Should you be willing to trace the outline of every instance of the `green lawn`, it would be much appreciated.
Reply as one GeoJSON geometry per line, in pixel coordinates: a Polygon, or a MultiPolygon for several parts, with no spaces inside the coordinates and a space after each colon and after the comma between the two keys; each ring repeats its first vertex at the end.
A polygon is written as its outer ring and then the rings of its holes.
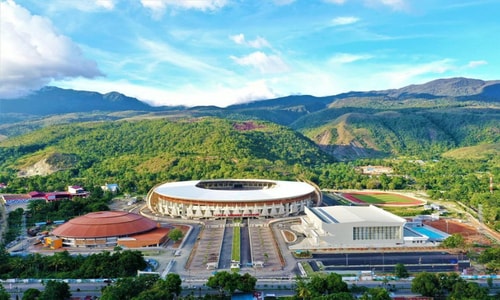
{"type": "Polygon", "coordinates": [[[240,228],[239,226],[235,226],[234,228],[233,226],[233,235],[232,254],[232,258],[230,258],[234,261],[240,261],[240,228]]]}
{"type": "Polygon", "coordinates": [[[370,204],[381,204],[402,203],[412,203],[416,200],[406,198],[395,194],[349,194],[353,197],[370,204]]]}

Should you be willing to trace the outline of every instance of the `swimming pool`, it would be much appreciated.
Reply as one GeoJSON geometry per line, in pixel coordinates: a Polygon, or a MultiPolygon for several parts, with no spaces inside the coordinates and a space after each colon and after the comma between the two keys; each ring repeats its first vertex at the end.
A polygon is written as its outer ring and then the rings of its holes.
{"type": "Polygon", "coordinates": [[[433,228],[429,228],[428,226],[423,226],[421,227],[411,227],[411,230],[416,231],[416,232],[426,236],[431,240],[436,240],[441,241],[445,239],[450,235],[433,228]]]}

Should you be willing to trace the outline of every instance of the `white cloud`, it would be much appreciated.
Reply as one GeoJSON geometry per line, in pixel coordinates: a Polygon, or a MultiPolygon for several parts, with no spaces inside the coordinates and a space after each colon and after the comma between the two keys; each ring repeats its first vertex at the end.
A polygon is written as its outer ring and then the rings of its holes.
{"type": "Polygon", "coordinates": [[[369,59],[373,57],[372,55],[365,54],[359,55],[347,53],[337,53],[329,59],[329,62],[333,64],[343,64],[350,63],[361,60],[365,60],[369,59]]]}
{"type": "Polygon", "coordinates": [[[114,9],[116,0],[93,0],[79,1],[57,0],[53,0],[44,2],[44,7],[51,12],[58,11],[62,11],[72,9],[76,9],[85,12],[90,12],[106,10],[110,11],[114,9]]]}
{"type": "Polygon", "coordinates": [[[113,91],[117,91],[131,97],[134,97],[153,106],[160,106],[164,105],[171,106],[187,106],[189,107],[207,105],[215,105],[221,107],[225,107],[233,104],[244,103],[254,100],[258,100],[275,98],[276,95],[264,80],[251,81],[238,85],[232,86],[227,84],[216,86],[201,86],[190,84],[179,86],[175,89],[168,89],[143,85],[138,85],[125,80],[115,81],[99,80],[101,81],[93,81],[86,79],[79,79],[66,82],[58,82],[56,85],[62,88],[68,88],[78,90],[87,90],[87,87],[92,86],[92,90],[102,93],[108,93],[113,91]]]}
{"type": "Polygon", "coordinates": [[[204,11],[213,11],[219,9],[223,7],[227,4],[227,0],[165,0],[141,0],[141,4],[145,7],[153,11],[153,14],[157,16],[163,14],[167,7],[186,9],[192,9],[204,11]]]}
{"type": "Polygon", "coordinates": [[[250,47],[258,49],[267,47],[270,48],[271,46],[269,42],[265,39],[259,36],[253,40],[247,41],[246,40],[244,34],[239,33],[241,34],[230,36],[230,39],[237,44],[242,45],[247,45],[250,47]]]}
{"type": "Polygon", "coordinates": [[[270,47],[270,45],[267,40],[261,37],[258,37],[254,40],[248,41],[248,43],[251,47],[259,49],[262,48],[266,47],[270,47]]]}
{"type": "Polygon", "coordinates": [[[403,65],[393,65],[386,71],[379,72],[378,76],[382,81],[386,81],[391,87],[400,87],[417,82],[421,81],[421,79],[432,78],[436,75],[445,73],[450,71],[457,70],[457,66],[453,65],[451,59],[444,59],[421,64],[403,65]]]}
{"type": "Polygon", "coordinates": [[[1,17],[0,22],[0,51],[1,55],[0,82],[0,97],[14,97],[21,96],[44,86],[53,79],[61,79],[81,76],[90,78],[102,75],[94,61],[89,60],[84,57],[79,47],[67,37],[59,34],[48,19],[34,15],[24,8],[11,1],[0,2],[1,17]]]}
{"type": "Polygon", "coordinates": [[[245,43],[245,39],[244,34],[241,34],[241,33],[237,35],[230,36],[230,39],[234,41],[237,44],[243,44],[245,43]]]}
{"type": "Polygon", "coordinates": [[[144,50],[148,60],[146,68],[154,69],[157,65],[165,63],[173,65],[182,68],[182,69],[195,71],[196,73],[211,74],[218,73],[216,74],[230,75],[224,70],[213,66],[204,62],[202,58],[185,54],[184,52],[172,47],[166,43],[162,43],[151,40],[139,39],[138,43],[144,50]]]}
{"type": "Polygon", "coordinates": [[[359,21],[359,18],[358,18],[350,16],[348,17],[338,17],[333,19],[332,21],[332,25],[335,26],[340,26],[347,25],[355,23],[359,21]]]}
{"type": "Polygon", "coordinates": [[[325,2],[330,3],[337,4],[341,4],[345,3],[346,0],[324,0],[325,2]]]}
{"type": "Polygon", "coordinates": [[[288,5],[296,1],[294,0],[274,0],[273,2],[277,5],[281,6],[288,5]]]}
{"type": "Polygon", "coordinates": [[[365,0],[366,4],[369,6],[380,6],[380,5],[389,7],[394,10],[399,11],[408,10],[409,6],[409,5],[406,0],[365,0]]]}
{"type": "Polygon", "coordinates": [[[268,55],[260,51],[256,51],[246,56],[238,58],[233,56],[231,57],[237,64],[245,66],[251,66],[257,69],[262,73],[279,73],[283,72],[288,71],[288,67],[279,56],[275,55],[268,55]]]}
{"type": "Polygon", "coordinates": [[[475,61],[470,61],[467,65],[468,68],[474,68],[482,65],[486,65],[487,63],[487,61],[483,60],[479,60],[475,61]]]}
{"type": "Polygon", "coordinates": [[[106,9],[111,10],[113,9],[115,4],[114,5],[114,0],[97,0],[95,1],[97,6],[102,7],[106,9]]]}

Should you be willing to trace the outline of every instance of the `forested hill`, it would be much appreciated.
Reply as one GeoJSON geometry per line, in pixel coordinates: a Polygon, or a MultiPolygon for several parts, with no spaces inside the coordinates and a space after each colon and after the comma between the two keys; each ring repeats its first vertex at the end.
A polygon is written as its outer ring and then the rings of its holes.
{"type": "MultiPolygon", "coordinates": [[[[8,173],[16,172],[21,176],[46,175],[56,171],[53,176],[43,179],[43,186],[47,188],[47,181],[52,182],[49,190],[65,189],[64,184],[70,178],[88,186],[98,186],[106,182],[117,181],[124,190],[145,193],[150,188],[159,182],[170,180],[185,180],[209,178],[271,178],[296,179],[302,171],[313,166],[333,162],[332,158],[324,153],[312,142],[291,129],[268,122],[239,122],[213,118],[202,118],[198,119],[187,119],[173,122],[161,119],[151,120],[69,124],[49,127],[0,143],[0,171],[8,173]]],[[[38,190],[38,186],[30,186],[29,190],[38,190]]]]}
{"type": "Polygon", "coordinates": [[[432,81],[424,84],[383,91],[353,92],[324,97],[316,97],[304,95],[257,101],[222,108],[210,106],[204,107],[152,107],[138,100],[116,93],[102,95],[98,93],[47,88],[23,99],[0,100],[0,140],[29,132],[35,129],[62,123],[95,121],[113,121],[123,119],[167,118],[174,120],[185,118],[214,117],[245,121],[261,120],[275,123],[292,129],[307,137],[324,151],[339,160],[352,160],[360,158],[376,158],[408,155],[424,158],[436,157],[449,150],[480,145],[500,143],[500,81],[487,81],[463,78],[451,78],[432,81]]]}

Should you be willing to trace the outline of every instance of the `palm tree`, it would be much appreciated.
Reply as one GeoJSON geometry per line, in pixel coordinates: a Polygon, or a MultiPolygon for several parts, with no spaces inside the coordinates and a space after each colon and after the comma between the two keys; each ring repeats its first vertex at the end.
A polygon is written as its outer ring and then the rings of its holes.
{"type": "Polygon", "coordinates": [[[311,291],[309,289],[307,285],[304,281],[300,280],[297,281],[296,292],[297,296],[303,299],[303,300],[308,299],[310,299],[311,295],[311,291]]]}

